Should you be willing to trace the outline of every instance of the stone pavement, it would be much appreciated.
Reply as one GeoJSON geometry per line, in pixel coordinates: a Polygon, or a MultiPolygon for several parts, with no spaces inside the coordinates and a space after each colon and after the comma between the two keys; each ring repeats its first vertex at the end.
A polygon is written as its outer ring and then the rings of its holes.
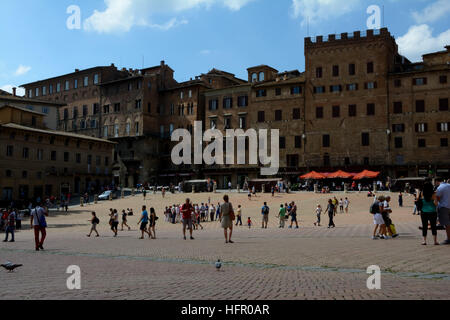
{"type": "MultiPolygon", "coordinates": [[[[155,207],[161,219],[158,221],[157,240],[139,240],[137,226],[138,214],[128,220],[133,230],[121,232],[118,238],[112,238],[108,229],[106,213],[110,206],[120,209],[130,207],[137,213],[143,199],[136,197],[79,208],[72,208],[70,215],[53,215],[48,221],[50,226],[44,252],[34,252],[32,232],[26,229],[17,234],[17,243],[0,244],[0,262],[11,261],[25,265],[12,274],[0,270],[0,283],[7,289],[0,292],[0,299],[190,299],[198,300],[213,299],[447,299],[450,295],[450,253],[448,246],[420,246],[419,217],[411,215],[411,205],[399,209],[393,204],[395,221],[401,236],[397,239],[372,241],[370,237],[373,228],[371,215],[367,213],[369,200],[363,195],[351,194],[351,213],[337,216],[335,229],[313,227],[315,205],[326,201],[329,195],[298,194],[273,198],[265,196],[249,202],[244,195],[232,195],[232,202],[244,206],[244,217],[251,216],[255,224],[254,228],[239,227],[235,229],[234,245],[224,243],[223,234],[217,222],[204,223],[205,230],[195,232],[195,241],[182,241],[180,226],[166,223],[160,212],[165,205],[182,202],[185,195],[171,195],[164,199],[157,195],[147,200],[146,205],[155,207]],[[293,200],[299,202],[301,226],[299,230],[279,229],[274,214],[279,204],[293,200]],[[69,265],[79,265],[82,272],[82,290],[71,291],[66,288],[66,270],[69,265]],[[368,290],[366,268],[371,265],[378,265],[383,270],[381,290],[368,290]],[[96,210],[101,220],[101,238],[87,238],[85,235],[89,228],[89,210],[96,210]],[[261,201],[268,201],[272,211],[269,229],[264,230],[259,227],[261,201]],[[223,271],[217,272],[213,265],[218,258],[225,262],[223,271]]],[[[205,195],[190,195],[194,201],[206,202],[205,195]]],[[[216,203],[222,195],[211,195],[216,203]]],[[[445,239],[441,231],[440,240],[445,239]]]]}

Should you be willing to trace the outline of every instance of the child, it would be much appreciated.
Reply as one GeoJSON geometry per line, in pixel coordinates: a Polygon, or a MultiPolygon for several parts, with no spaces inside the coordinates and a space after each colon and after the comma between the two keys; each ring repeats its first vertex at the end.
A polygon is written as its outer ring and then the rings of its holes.
{"type": "Polygon", "coordinates": [[[281,204],[278,217],[279,217],[280,221],[280,225],[279,228],[283,228],[284,230],[286,218],[286,208],[284,208],[283,204],[281,204]]]}
{"type": "Polygon", "coordinates": [[[322,209],[320,204],[318,204],[316,210],[317,220],[318,221],[314,223],[315,226],[319,226],[320,228],[321,217],[322,209]]]}
{"type": "Polygon", "coordinates": [[[251,229],[252,223],[252,221],[250,217],[248,217],[248,221],[247,222],[249,229],[251,229]]]}
{"type": "Polygon", "coordinates": [[[251,202],[252,194],[250,190],[249,189],[248,198],[251,202]]]}

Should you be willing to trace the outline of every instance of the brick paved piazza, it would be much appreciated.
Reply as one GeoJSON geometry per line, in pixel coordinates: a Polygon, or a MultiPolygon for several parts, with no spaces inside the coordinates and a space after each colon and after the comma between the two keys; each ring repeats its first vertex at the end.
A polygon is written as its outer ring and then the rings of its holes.
{"type": "MultiPolygon", "coordinates": [[[[347,194],[351,202],[349,214],[337,214],[336,229],[312,226],[315,219],[314,207],[320,202],[324,207],[329,195],[316,195],[309,193],[258,197],[249,202],[246,194],[231,193],[231,201],[235,207],[242,204],[244,220],[251,216],[255,224],[254,228],[238,227],[234,235],[235,244],[225,244],[222,230],[217,222],[204,224],[205,230],[195,232],[195,241],[182,241],[181,226],[166,223],[162,214],[163,206],[182,203],[186,195],[148,195],[145,204],[156,209],[159,217],[156,240],[139,240],[137,222],[140,214],[128,218],[133,230],[120,232],[118,238],[113,238],[109,229],[107,214],[111,206],[119,210],[132,207],[137,214],[144,201],[142,195],[83,207],[72,207],[68,215],[54,212],[48,220],[49,226],[45,252],[34,252],[33,236],[25,220],[25,230],[16,234],[16,243],[0,243],[0,262],[11,261],[25,265],[13,274],[0,269],[0,281],[4,289],[0,292],[0,299],[234,299],[446,299],[450,296],[450,251],[448,246],[432,246],[431,237],[427,248],[421,245],[420,219],[412,214],[413,199],[407,195],[403,209],[396,204],[397,195],[393,194],[393,219],[401,236],[392,240],[370,240],[373,227],[372,216],[367,212],[371,202],[364,194],[347,194]],[[294,200],[299,206],[300,229],[279,229],[275,214],[280,204],[294,200]],[[71,291],[66,288],[66,268],[71,265],[79,265],[82,272],[82,290],[71,291]],[[383,270],[381,290],[368,290],[366,268],[371,265],[378,265],[383,270]],[[94,209],[100,218],[101,238],[87,238],[89,213],[94,209]],[[260,206],[267,200],[272,210],[269,229],[260,229],[260,206]],[[224,263],[223,271],[217,272],[213,266],[219,257],[224,263]]],[[[209,196],[216,204],[224,194],[188,194],[196,202],[206,202],[209,196]]],[[[444,233],[440,231],[439,240],[444,240],[444,233]]],[[[338,199],[347,195],[336,194],[338,199]]]]}

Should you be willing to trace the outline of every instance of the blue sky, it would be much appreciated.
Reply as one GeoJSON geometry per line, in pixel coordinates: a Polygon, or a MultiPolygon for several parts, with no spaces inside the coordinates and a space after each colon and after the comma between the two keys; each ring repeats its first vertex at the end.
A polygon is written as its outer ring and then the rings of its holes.
{"type": "Polygon", "coordinates": [[[384,6],[384,23],[398,40],[402,53],[412,60],[417,61],[423,53],[442,50],[445,44],[450,45],[450,0],[345,0],[112,0],[15,0],[2,0],[2,9],[0,13],[0,34],[2,41],[2,49],[0,55],[0,88],[7,90],[14,86],[90,67],[115,63],[117,67],[141,68],[144,57],[145,67],[156,65],[163,59],[175,70],[175,76],[178,81],[183,81],[214,68],[225,70],[245,79],[247,67],[261,64],[268,64],[281,71],[296,69],[304,71],[303,38],[309,35],[313,36],[367,29],[367,8],[371,5],[384,6]],[[67,8],[72,5],[79,6],[81,15],[81,29],[67,29],[67,8]]]}

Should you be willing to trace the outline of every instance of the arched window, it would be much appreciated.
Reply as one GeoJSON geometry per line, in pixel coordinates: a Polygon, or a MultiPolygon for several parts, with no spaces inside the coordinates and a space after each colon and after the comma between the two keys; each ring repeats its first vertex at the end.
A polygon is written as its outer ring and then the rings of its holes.
{"type": "Polygon", "coordinates": [[[259,75],[259,81],[261,82],[265,80],[265,76],[264,72],[260,72],[259,75]]]}
{"type": "Polygon", "coordinates": [[[258,77],[256,73],[253,73],[251,77],[251,81],[254,82],[256,82],[258,79],[258,77]]]}

